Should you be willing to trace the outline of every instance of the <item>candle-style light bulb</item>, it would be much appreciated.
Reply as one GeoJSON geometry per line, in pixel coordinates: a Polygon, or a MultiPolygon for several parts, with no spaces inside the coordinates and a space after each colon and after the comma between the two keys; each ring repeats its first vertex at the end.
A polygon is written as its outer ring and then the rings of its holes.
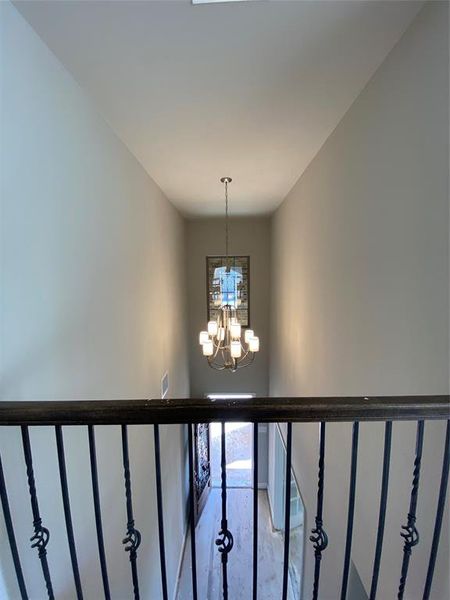
{"type": "Polygon", "coordinates": [[[249,339],[249,350],[252,352],[258,352],[259,350],[259,337],[255,336],[254,336],[249,339]]]}
{"type": "Polygon", "coordinates": [[[213,344],[212,340],[208,340],[202,345],[203,351],[203,355],[206,356],[212,356],[214,351],[213,344]]]}
{"type": "Polygon", "coordinates": [[[241,356],[242,350],[240,341],[231,341],[230,349],[231,357],[234,358],[240,358],[241,356]]]}
{"type": "Polygon", "coordinates": [[[213,337],[217,335],[218,327],[217,321],[209,321],[208,324],[208,334],[213,337]]]}
{"type": "Polygon", "coordinates": [[[248,345],[250,338],[254,337],[254,331],[251,329],[246,329],[245,332],[245,341],[248,345]]]}
{"type": "Polygon", "coordinates": [[[241,335],[241,325],[238,323],[235,322],[230,324],[230,333],[232,338],[235,339],[239,339],[241,335]]]}
{"type": "Polygon", "coordinates": [[[201,331],[199,334],[199,344],[202,345],[209,340],[209,335],[207,331],[201,331]]]}

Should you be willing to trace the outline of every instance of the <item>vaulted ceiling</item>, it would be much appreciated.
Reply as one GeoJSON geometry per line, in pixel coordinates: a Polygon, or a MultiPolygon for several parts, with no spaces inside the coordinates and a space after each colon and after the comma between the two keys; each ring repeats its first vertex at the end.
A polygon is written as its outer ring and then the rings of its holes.
{"type": "Polygon", "coordinates": [[[219,179],[223,174],[232,176],[231,209],[236,214],[269,213],[281,202],[420,9],[424,2],[363,0],[234,2],[193,6],[189,0],[141,1],[50,1],[14,2],[18,9],[85,90],[115,131],[169,198],[187,215],[219,214],[223,209],[223,192],[219,179]]]}

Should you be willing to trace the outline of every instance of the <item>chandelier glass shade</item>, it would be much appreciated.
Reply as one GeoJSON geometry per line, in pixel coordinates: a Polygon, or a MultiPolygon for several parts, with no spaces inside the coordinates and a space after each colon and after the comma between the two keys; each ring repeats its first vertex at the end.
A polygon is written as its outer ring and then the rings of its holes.
{"type": "Polygon", "coordinates": [[[225,239],[226,253],[224,271],[221,275],[219,283],[210,291],[215,306],[219,309],[217,319],[209,321],[206,330],[199,332],[199,342],[202,347],[203,355],[207,360],[210,367],[216,370],[227,370],[234,372],[241,368],[248,366],[253,362],[255,355],[259,350],[259,338],[255,335],[253,330],[242,328],[238,320],[237,308],[240,304],[240,284],[230,265],[228,250],[228,185],[231,181],[230,177],[225,177],[220,180],[225,186],[225,239]]]}

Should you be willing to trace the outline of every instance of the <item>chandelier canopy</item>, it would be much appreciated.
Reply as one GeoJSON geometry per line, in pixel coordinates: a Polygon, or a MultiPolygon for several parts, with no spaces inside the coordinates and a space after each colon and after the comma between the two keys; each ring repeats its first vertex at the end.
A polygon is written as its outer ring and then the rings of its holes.
{"type": "Polygon", "coordinates": [[[234,269],[231,268],[231,262],[229,256],[229,237],[228,232],[229,228],[228,209],[228,185],[233,180],[229,177],[223,177],[220,181],[225,185],[225,263],[221,269],[221,276],[217,279],[218,283],[210,291],[214,305],[219,309],[217,319],[208,322],[207,329],[199,333],[199,342],[210,367],[216,370],[228,370],[234,372],[241,368],[248,366],[253,362],[255,353],[259,351],[259,338],[255,335],[253,330],[241,328],[237,314],[237,308],[241,302],[241,285],[234,269]]]}

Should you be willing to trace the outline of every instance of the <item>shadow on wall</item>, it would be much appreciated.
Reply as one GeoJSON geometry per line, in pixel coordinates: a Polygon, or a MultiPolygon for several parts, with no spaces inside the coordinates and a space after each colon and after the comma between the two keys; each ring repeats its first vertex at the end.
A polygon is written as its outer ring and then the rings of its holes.
{"type": "Polygon", "coordinates": [[[349,576],[348,588],[347,595],[347,600],[369,600],[369,597],[365,590],[365,589],[358,572],[355,566],[353,561],[351,561],[349,576]]]}

